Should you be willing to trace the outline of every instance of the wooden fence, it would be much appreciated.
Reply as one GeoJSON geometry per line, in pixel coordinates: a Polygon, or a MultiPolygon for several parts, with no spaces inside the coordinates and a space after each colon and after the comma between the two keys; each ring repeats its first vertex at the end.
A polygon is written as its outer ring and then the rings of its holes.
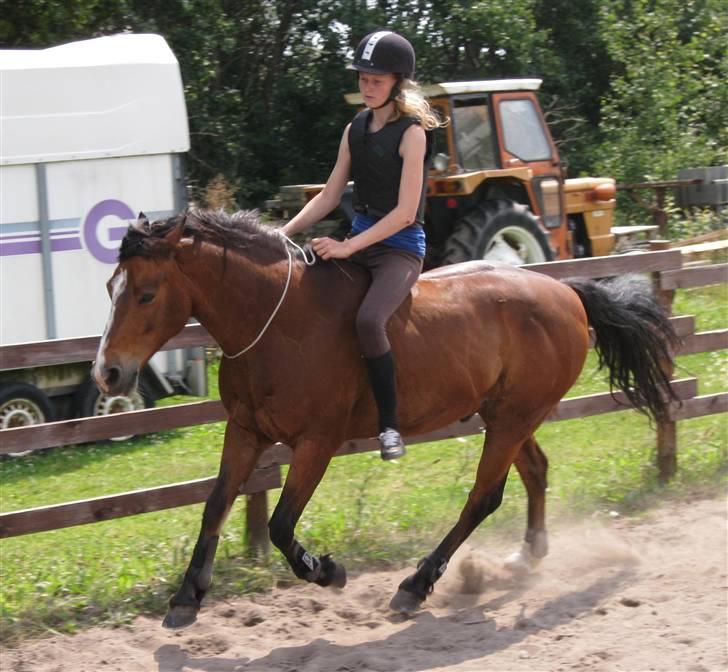
{"type": "MultiPolygon", "coordinates": [[[[147,433],[226,420],[221,401],[201,401],[166,407],[10,429],[0,431],[0,454],[5,454],[106,439],[121,435],[147,433]]],[[[215,477],[198,480],[79,501],[0,514],[0,538],[55,529],[203,502],[212,490],[215,477]]],[[[683,254],[678,250],[663,249],[653,252],[531,265],[529,269],[558,278],[597,278],[633,272],[651,274],[658,298],[670,309],[675,289],[728,282],[728,264],[683,268],[683,254]]],[[[728,392],[698,396],[696,378],[672,381],[672,386],[681,402],[672,405],[669,419],[657,425],[657,463],[661,480],[668,480],[677,469],[676,423],[680,420],[728,411],[728,392]]],[[[251,477],[240,491],[247,495],[247,544],[256,549],[267,549],[267,491],[281,486],[280,465],[290,463],[290,448],[277,444],[264,453],[251,477]]],[[[48,341],[0,347],[0,369],[13,369],[92,360],[98,346],[98,337],[48,341]]],[[[626,410],[629,406],[621,393],[613,395],[607,392],[562,400],[548,420],[550,422],[626,410]]],[[[728,329],[696,333],[694,316],[672,317],[675,328],[683,340],[678,355],[713,351],[728,347],[728,329]]],[[[426,435],[408,438],[409,444],[470,435],[484,431],[481,418],[475,417],[426,435]]],[[[199,325],[186,327],[181,334],[168,342],[163,350],[211,344],[210,335],[199,325]]],[[[337,456],[379,450],[375,439],[348,441],[337,452],[337,456]]]]}

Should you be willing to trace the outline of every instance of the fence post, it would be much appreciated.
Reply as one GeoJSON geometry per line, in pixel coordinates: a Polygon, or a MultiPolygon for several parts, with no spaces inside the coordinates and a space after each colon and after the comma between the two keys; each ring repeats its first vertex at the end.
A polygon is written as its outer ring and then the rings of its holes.
{"type": "MultiPolygon", "coordinates": [[[[657,445],[657,453],[656,457],[658,472],[658,479],[662,484],[668,481],[677,473],[677,422],[670,420],[657,421],[656,435],[657,445]]],[[[653,291],[656,299],[669,315],[672,315],[672,307],[675,294],[675,290],[663,290],[660,285],[660,272],[652,273],[653,291]]],[[[666,240],[652,240],[650,244],[650,251],[668,250],[671,244],[666,240]]],[[[669,362],[665,362],[663,366],[671,379],[673,376],[673,365],[669,362]]]]}
{"type": "MultiPolygon", "coordinates": [[[[665,210],[665,199],[667,187],[655,187],[656,197],[655,203],[652,207],[653,223],[658,226],[658,231],[661,236],[667,236],[667,214],[665,210]]],[[[669,245],[665,248],[659,248],[662,249],[667,249],[669,245]]]]}
{"type": "Polygon", "coordinates": [[[245,543],[247,551],[251,554],[256,556],[263,557],[268,555],[270,546],[268,528],[268,507],[267,492],[263,491],[246,496],[246,522],[245,543]]]}

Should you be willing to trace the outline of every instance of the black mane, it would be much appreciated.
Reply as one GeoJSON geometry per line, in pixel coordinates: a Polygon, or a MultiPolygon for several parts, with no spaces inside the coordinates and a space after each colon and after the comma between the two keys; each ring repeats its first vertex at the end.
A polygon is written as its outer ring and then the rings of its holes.
{"type": "Polygon", "coordinates": [[[121,243],[118,256],[119,262],[138,256],[149,258],[165,256],[170,252],[169,246],[164,244],[163,239],[171,230],[184,222],[183,236],[214,244],[226,249],[243,249],[253,246],[278,253],[283,249],[283,238],[276,233],[276,229],[261,223],[257,210],[246,210],[237,212],[230,215],[221,210],[203,210],[193,209],[167,219],[150,222],[141,218],[136,226],[130,226],[121,243]]]}

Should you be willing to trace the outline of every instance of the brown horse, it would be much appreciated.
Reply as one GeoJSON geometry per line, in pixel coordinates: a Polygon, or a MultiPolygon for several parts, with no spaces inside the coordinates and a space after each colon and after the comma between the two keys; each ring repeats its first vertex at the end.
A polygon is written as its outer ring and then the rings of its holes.
{"type": "MultiPolygon", "coordinates": [[[[193,316],[205,327],[225,352],[218,382],[228,419],[217,483],[205,506],[199,537],[181,587],[171,600],[165,626],[180,627],[193,623],[211,581],[214,556],[224,519],[262,452],[277,441],[291,446],[294,454],[283,490],[269,524],[271,540],[280,549],[298,577],[322,586],[346,584],[345,569],[327,556],[310,555],[294,537],[295,526],[338,447],[347,439],[376,435],[376,412],[355,334],[355,313],[367,286],[367,274],[349,262],[319,262],[310,268],[293,256],[287,242],[275,229],[259,224],[255,213],[193,212],[151,225],[143,215],[122,241],[117,268],[108,284],[113,307],[94,365],[94,379],[105,393],[129,393],[146,361],[193,316]]],[[[533,434],[579,377],[589,345],[588,322],[594,327],[602,361],[609,369],[611,383],[625,392],[632,403],[660,416],[672,394],[663,367],[675,332],[642,283],[559,282],[544,275],[511,267],[474,262],[426,272],[387,326],[397,364],[401,427],[405,435],[423,434],[479,412],[486,426],[486,442],[473,487],[456,525],[400,586],[390,605],[397,611],[410,612],[422,603],[444,571],[452,555],[477,526],[500,505],[509,468],[514,463],[525,484],[528,497],[528,520],[524,546],[532,558],[542,557],[547,551],[544,512],[547,461],[533,434]]]]}

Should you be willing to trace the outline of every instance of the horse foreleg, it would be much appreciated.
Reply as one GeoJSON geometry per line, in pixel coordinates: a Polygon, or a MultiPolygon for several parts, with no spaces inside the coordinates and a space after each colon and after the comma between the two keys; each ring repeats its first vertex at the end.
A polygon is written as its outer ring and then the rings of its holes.
{"type": "Polygon", "coordinates": [[[179,628],[189,625],[195,621],[202,599],[212,582],[212,569],[220,533],[229,512],[242,484],[246,481],[256,464],[262,449],[254,435],[250,433],[231,420],[227,424],[218,478],[212,491],[205,504],[200,531],[189,566],[186,572],[180,589],[170,600],[168,612],[163,622],[164,627],[179,628]]]}
{"type": "Polygon", "coordinates": [[[334,449],[309,440],[302,440],[295,446],[293,457],[280,499],[269,522],[270,536],[272,542],[283,554],[297,577],[322,586],[343,587],[346,583],[346,573],[343,566],[334,562],[327,554],[319,558],[307,552],[294,536],[295,527],[304,509],[323,476],[333,454],[334,449]]]}
{"type": "Polygon", "coordinates": [[[547,486],[547,478],[548,460],[533,436],[524,442],[514,461],[516,467],[527,491],[528,502],[527,529],[522,548],[508,557],[505,562],[507,568],[517,571],[531,570],[548,552],[548,541],[545,526],[545,494],[547,486]]]}
{"type": "Polygon", "coordinates": [[[443,575],[449,561],[454,553],[480,523],[500,506],[509,469],[525,437],[516,431],[488,426],[485,447],[480,460],[475,483],[470,493],[457,523],[433,552],[418,563],[417,571],[402,582],[390,603],[390,608],[401,613],[408,613],[417,609],[434,587],[435,582],[443,575]]]}

